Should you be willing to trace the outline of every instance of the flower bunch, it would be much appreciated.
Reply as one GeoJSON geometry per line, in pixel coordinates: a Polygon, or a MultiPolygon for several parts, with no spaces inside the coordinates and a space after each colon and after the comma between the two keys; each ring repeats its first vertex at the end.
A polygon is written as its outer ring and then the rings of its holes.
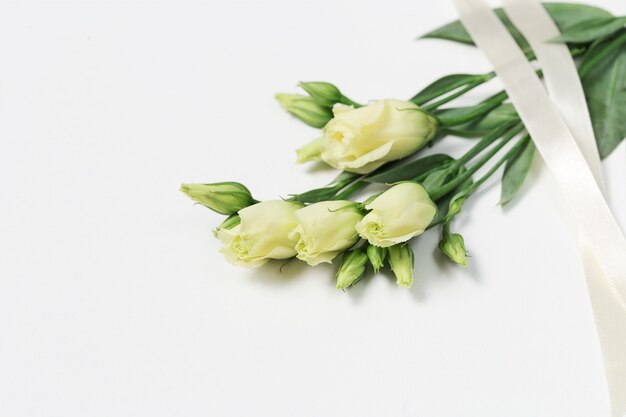
{"type": "MultiPolygon", "coordinates": [[[[227,217],[214,233],[222,243],[221,253],[233,264],[257,268],[270,260],[296,259],[313,266],[338,260],[337,287],[344,290],[358,282],[370,266],[376,272],[388,265],[395,275],[399,286],[410,287],[413,282],[414,256],[409,242],[434,226],[441,226],[440,252],[457,265],[467,266],[467,255],[463,236],[451,231],[453,219],[460,213],[466,200],[502,167],[501,205],[510,202],[523,184],[534,158],[535,147],[504,91],[471,106],[449,108],[448,103],[493,79],[495,73],[484,74],[452,74],[434,81],[408,100],[386,99],[360,104],[347,97],[335,85],[325,82],[307,82],[299,84],[306,94],[278,94],[276,98],[282,107],[299,120],[320,130],[318,137],[296,150],[298,163],[319,161],[342,172],[331,184],[291,196],[283,200],[257,201],[243,184],[235,182],[204,184],[183,184],[180,189],[198,203],[227,217]],[[430,151],[448,136],[478,138],[466,152],[457,157],[430,151]],[[383,184],[388,188],[381,193],[366,195],[369,184],[383,184]],[[357,193],[365,194],[364,201],[351,200],[357,193]]],[[[546,7],[563,34],[553,42],[567,42],[573,56],[580,57],[579,73],[586,93],[601,156],[607,156],[626,135],[626,103],[622,91],[626,89],[626,33],[624,18],[613,16],[601,9],[580,4],[546,3],[546,7]],[[602,86],[603,100],[598,100],[598,86],[602,86]]],[[[423,36],[472,44],[471,38],[457,20],[423,36]]],[[[531,60],[534,53],[500,9],[496,11],[531,60]]]]}

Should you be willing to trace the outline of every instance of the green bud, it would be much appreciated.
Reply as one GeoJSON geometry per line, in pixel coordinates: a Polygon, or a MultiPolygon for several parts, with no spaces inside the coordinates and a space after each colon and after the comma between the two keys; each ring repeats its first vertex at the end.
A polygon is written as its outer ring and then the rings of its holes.
{"type": "Polygon", "coordinates": [[[386,257],[388,252],[386,248],[370,245],[367,248],[367,255],[370,262],[373,268],[376,273],[384,266],[386,257]]]}
{"type": "Polygon", "coordinates": [[[407,287],[411,287],[413,282],[414,253],[408,243],[387,247],[389,255],[389,263],[395,275],[399,286],[407,287]]]}
{"type": "Polygon", "coordinates": [[[317,104],[331,108],[337,103],[342,102],[343,95],[337,87],[332,84],[325,82],[301,82],[299,85],[302,89],[306,91],[317,104]]]}
{"type": "Polygon", "coordinates": [[[306,162],[320,160],[321,156],[322,149],[322,145],[324,141],[324,137],[320,137],[312,141],[300,148],[296,150],[298,156],[297,163],[304,163],[306,162]]]}
{"type": "Polygon", "coordinates": [[[337,275],[337,289],[345,289],[357,283],[362,277],[365,271],[368,257],[361,249],[357,249],[344,253],[337,275]]]}
{"type": "Polygon", "coordinates": [[[275,97],[282,107],[291,114],[310,126],[318,128],[324,127],[333,117],[332,111],[328,108],[318,104],[311,98],[306,96],[295,94],[277,94],[275,97]]]}
{"type": "Polygon", "coordinates": [[[459,234],[453,234],[448,232],[444,230],[443,237],[438,246],[441,252],[445,254],[450,260],[464,267],[467,266],[467,253],[465,248],[464,241],[463,237],[459,234]]]}
{"type": "Polygon", "coordinates": [[[251,205],[256,202],[253,198],[249,190],[242,184],[235,182],[220,182],[222,183],[204,184],[182,184],[180,190],[193,200],[220,214],[229,215],[235,214],[240,210],[251,205]]]}
{"type": "Polygon", "coordinates": [[[456,215],[461,212],[461,210],[465,201],[465,197],[460,197],[462,198],[458,198],[451,200],[448,211],[446,215],[446,218],[450,218],[456,215]]]}

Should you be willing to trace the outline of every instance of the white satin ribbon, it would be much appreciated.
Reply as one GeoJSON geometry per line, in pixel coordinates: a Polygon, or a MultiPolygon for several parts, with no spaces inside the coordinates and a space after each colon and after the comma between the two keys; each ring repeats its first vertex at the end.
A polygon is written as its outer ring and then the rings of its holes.
{"type": "MultiPolygon", "coordinates": [[[[581,116],[579,91],[568,95],[562,90],[570,84],[558,80],[558,74],[552,73],[558,55],[541,45],[543,33],[532,33],[545,19],[533,15],[513,1],[508,3],[510,11],[516,16],[511,19],[519,24],[522,32],[534,45],[540,63],[552,69],[549,83],[551,91],[557,95],[564,117],[548,95],[532,67],[505,27],[483,0],[454,0],[464,25],[476,44],[489,59],[516,109],[559,187],[577,222],[583,261],[604,359],[613,417],[626,417],[626,240],[605,201],[600,186],[600,171],[596,161],[597,150],[590,150],[589,122],[574,120],[581,116]],[[526,20],[537,18],[533,26],[526,20]]],[[[564,70],[570,74],[563,76],[571,81],[571,70],[564,70]]],[[[549,30],[544,27],[539,31],[545,31],[550,38],[549,30]]],[[[524,7],[530,7],[530,3],[524,3],[524,7]]]]}
{"type": "Polygon", "coordinates": [[[503,0],[503,4],[506,14],[512,22],[523,35],[532,48],[543,72],[545,83],[551,99],[556,105],[564,121],[576,140],[600,188],[603,189],[602,171],[600,159],[589,112],[586,101],[583,88],[576,67],[569,50],[564,44],[545,42],[561,34],[558,28],[539,0],[503,0]]]}

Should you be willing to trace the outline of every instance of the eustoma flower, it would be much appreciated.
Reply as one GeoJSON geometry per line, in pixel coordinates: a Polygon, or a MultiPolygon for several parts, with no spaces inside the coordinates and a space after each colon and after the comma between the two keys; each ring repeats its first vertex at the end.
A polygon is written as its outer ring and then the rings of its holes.
{"type": "Polygon", "coordinates": [[[368,240],[371,245],[382,247],[387,247],[407,241],[413,237],[421,234],[432,221],[437,211],[437,207],[431,200],[425,189],[419,184],[413,182],[399,183],[383,193],[366,206],[366,210],[372,210],[357,224],[356,229],[361,237],[368,240]]]}
{"type": "Polygon", "coordinates": [[[354,245],[360,239],[354,227],[363,217],[357,204],[350,201],[325,201],[313,204],[296,211],[297,226],[288,236],[296,242],[295,248],[298,258],[313,266],[323,262],[330,262],[339,254],[354,245]]]}
{"type": "Polygon", "coordinates": [[[257,267],[265,263],[270,259],[287,259],[296,255],[295,242],[288,237],[289,233],[298,225],[295,212],[303,207],[299,204],[280,200],[263,202],[250,206],[239,211],[240,223],[230,229],[222,228],[218,229],[218,237],[223,244],[220,251],[231,263],[246,267],[257,267]]]}
{"type": "Polygon", "coordinates": [[[436,118],[421,110],[415,103],[398,100],[380,100],[359,108],[338,104],[333,107],[334,118],[323,128],[323,137],[321,159],[328,164],[341,170],[358,173],[369,173],[387,162],[403,158],[416,151],[426,144],[434,136],[437,126],[436,118]]]}

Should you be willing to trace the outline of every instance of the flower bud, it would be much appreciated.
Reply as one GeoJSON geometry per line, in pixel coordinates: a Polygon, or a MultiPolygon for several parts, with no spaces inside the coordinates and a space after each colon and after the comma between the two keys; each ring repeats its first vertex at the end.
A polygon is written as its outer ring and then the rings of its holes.
{"type": "Polygon", "coordinates": [[[341,264],[337,273],[337,289],[344,289],[355,284],[361,279],[366,269],[366,265],[368,257],[360,248],[344,253],[341,262],[341,264]]]}
{"type": "Polygon", "coordinates": [[[408,244],[402,244],[400,245],[395,245],[388,248],[390,266],[395,275],[399,286],[407,287],[411,287],[413,282],[414,253],[408,244]]]}
{"type": "Polygon", "coordinates": [[[424,187],[414,182],[404,182],[393,186],[366,205],[366,209],[371,210],[355,228],[361,237],[368,240],[371,245],[383,247],[387,247],[407,241],[413,237],[423,233],[432,221],[437,211],[437,206],[433,203],[424,187]]]}
{"type": "Polygon", "coordinates": [[[448,232],[444,230],[443,237],[438,246],[441,252],[445,254],[450,260],[464,267],[467,266],[467,253],[465,248],[464,241],[463,237],[459,234],[453,234],[448,232]]]}
{"type": "Polygon", "coordinates": [[[367,256],[373,268],[376,273],[384,266],[387,255],[387,249],[378,246],[368,245],[367,250],[367,256]]]}
{"type": "Polygon", "coordinates": [[[256,202],[253,198],[249,190],[242,184],[235,182],[220,182],[222,183],[204,184],[182,184],[180,190],[193,200],[220,214],[229,215],[235,214],[240,210],[256,202]]]}
{"type": "Polygon", "coordinates": [[[288,112],[310,126],[317,128],[323,128],[332,118],[332,113],[330,109],[316,103],[312,98],[296,94],[277,94],[275,97],[282,107],[288,112]]]}
{"type": "Polygon", "coordinates": [[[399,100],[380,100],[358,108],[337,103],[333,108],[334,117],[324,128],[324,146],[321,157],[327,164],[344,171],[364,174],[369,173],[386,163],[406,157],[422,147],[435,136],[437,125],[436,119],[413,103],[399,100]]]}
{"type": "Polygon", "coordinates": [[[298,224],[288,236],[297,243],[295,247],[298,258],[313,266],[323,262],[331,263],[337,255],[354,245],[360,239],[354,227],[363,217],[356,203],[349,201],[325,201],[312,204],[295,212],[298,224]]]}
{"type": "Polygon", "coordinates": [[[296,150],[298,157],[297,162],[302,163],[319,160],[321,154],[322,148],[323,138],[319,138],[312,141],[300,148],[296,150]]]}
{"type": "Polygon", "coordinates": [[[310,95],[310,96],[317,104],[331,108],[333,105],[342,101],[343,95],[337,87],[332,84],[325,82],[302,82],[298,85],[310,95]]]}
{"type": "Polygon", "coordinates": [[[449,204],[448,212],[446,214],[446,219],[449,219],[455,216],[461,212],[462,208],[467,197],[465,193],[459,193],[453,197],[449,204]]]}

